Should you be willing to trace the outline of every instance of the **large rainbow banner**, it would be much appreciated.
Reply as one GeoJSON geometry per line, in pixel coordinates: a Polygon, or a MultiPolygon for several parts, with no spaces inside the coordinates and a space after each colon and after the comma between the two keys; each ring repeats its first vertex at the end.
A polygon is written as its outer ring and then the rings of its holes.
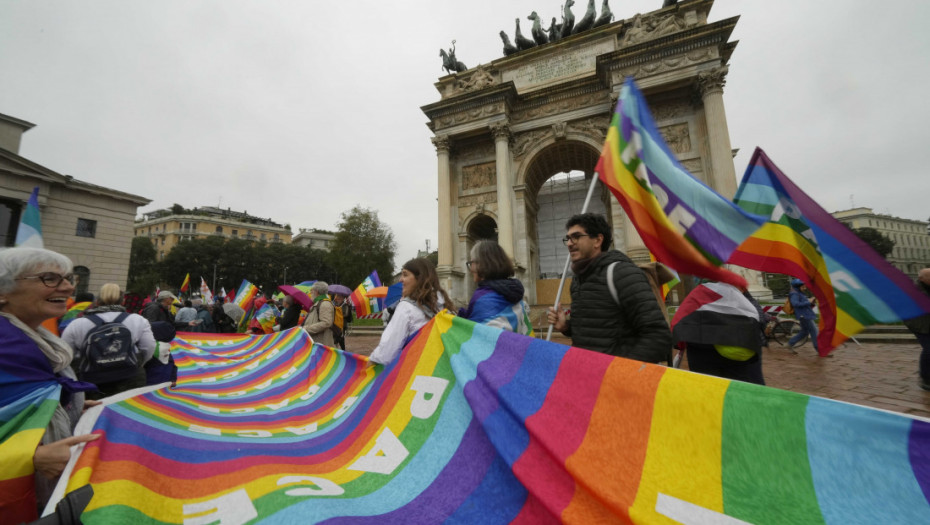
{"type": "Polygon", "coordinates": [[[559,523],[926,523],[930,517],[930,423],[859,406],[622,359],[502,331],[443,313],[426,325],[393,365],[368,368],[366,358],[313,344],[300,328],[264,336],[212,336],[176,341],[172,352],[181,371],[176,389],[164,388],[92,409],[78,427],[104,436],[86,445],[67,470],[61,494],[91,482],[96,493],[82,517],[84,524],[225,523],[559,523]]]}

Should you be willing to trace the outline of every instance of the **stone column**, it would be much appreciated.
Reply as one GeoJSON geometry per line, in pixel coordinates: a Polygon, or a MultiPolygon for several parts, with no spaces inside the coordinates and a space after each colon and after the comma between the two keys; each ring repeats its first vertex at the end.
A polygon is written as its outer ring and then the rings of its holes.
{"type": "Polygon", "coordinates": [[[698,85],[704,106],[708,142],[711,158],[712,177],[711,184],[714,189],[728,199],[732,199],[736,191],[736,178],[726,116],[723,101],[723,88],[728,70],[728,66],[722,66],[698,74],[698,85]]]}
{"type": "Polygon", "coordinates": [[[496,156],[498,225],[498,243],[510,257],[514,258],[514,225],[512,201],[513,185],[511,170],[511,156],[510,147],[511,133],[507,122],[498,122],[491,125],[491,130],[495,142],[496,156]]]}
{"type": "Polygon", "coordinates": [[[450,140],[447,135],[438,135],[431,139],[437,151],[438,167],[438,253],[438,267],[451,267],[453,262],[453,241],[451,199],[451,180],[449,156],[450,140]]]}

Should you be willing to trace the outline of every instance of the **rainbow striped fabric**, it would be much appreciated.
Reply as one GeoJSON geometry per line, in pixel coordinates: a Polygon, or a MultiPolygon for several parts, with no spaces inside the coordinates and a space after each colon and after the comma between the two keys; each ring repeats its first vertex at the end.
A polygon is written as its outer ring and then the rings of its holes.
{"type": "Polygon", "coordinates": [[[254,318],[258,323],[266,334],[271,333],[278,317],[280,317],[281,313],[273,303],[269,302],[261,307],[255,314],[254,318]]]}
{"type": "Polygon", "coordinates": [[[733,201],[747,211],[769,217],[769,221],[735,250],[728,262],[756,270],[786,274],[802,279],[818,300],[820,314],[818,344],[820,354],[825,355],[869,324],[892,323],[930,312],[930,300],[900,271],[889,263],[794,184],[768,157],[761,149],[756,148],[733,201]]]}
{"type": "Polygon", "coordinates": [[[350,296],[349,299],[352,303],[359,318],[373,313],[380,312],[382,308],[382,300],[368,297],[367,291],[382,285],[376,269],[360,284],[350,296]]]}
{"type": "Polygon", "coordinates": [[[92,302],[88,301],[74,303],[60,319],[58,325],[59,333],[62,333],[68,324],[82,315],[84,311],[92,305],[92,302]]]}
{"type": "Polygon", "coordinates": [[[506,332],[442,313],[423,328],[391,366],[366,368],[366,358],[325,347],[313,346],[300,328],[267,336],[203,335],[200,339],[176,340],[173,350],[180,371],[178,387],[146,393],[93,411],[81,421],[78,432],[92,429],[104,437],[88,444],[68,474],[67,491],[92,482],[95,494],[82,518],[85,524],[136,523],[306,523],[329,522],[378,523],[605,523],[609,522],[758,523],[919,523],[930,517],[930,423],[864,407],[627,360],[506,332]]]}
{"type": "Polygon", "coordinates": [[[646,101],[630,77],[623,86],[596,170],[601,180],[612,192],[630,218],[647,247],[657,260],[681,272],[726,282],[742,288],[747,284],[744,278],[719,266],[728,259],[734,249],[765,222],[765,218],[747,213],[688,173],[667,146],[652,118],[646,101]]]}

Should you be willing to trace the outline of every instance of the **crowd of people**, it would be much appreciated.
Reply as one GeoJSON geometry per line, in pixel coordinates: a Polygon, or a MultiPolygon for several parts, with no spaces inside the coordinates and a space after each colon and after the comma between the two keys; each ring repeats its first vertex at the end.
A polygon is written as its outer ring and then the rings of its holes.
{"type": "MultiPolygon", "coordinates": [[[[169,343],[178,332],[236,332],[239,323],[223,305],[222,298],[210,303],[195,297],[181,303],[171,292],[162,291],[137,314],[126,311],[118,284],[105,283],[91,306],[57,336],[42,325],[62,317],[75,290],[71,260],[50,250],[27,248],[0,249],[0,359],[15,359],[17,369],[10,372],[24,381],[47,381],[62,385],[60,401],[32,460],[36,471],[36,500],[42,504],[67,463],[71,445],[97,439],[97,435],[72,435],[80,413],[99,399],[142,386],[177,380],[169,343]]],[[[559,305],[548,309],[545,319],[580,348],[650,363],[671,362],[674,345],[688,349],[689,369],[698,372],[764,385],[761,354],[767,342],[763,331],[767,318],[761,307],[747,292],[723,283],[699,283],[678,310],[692,317],[669,319],[660,287],[670,278],[660,264],[637,265],[624,253],[611,249],[612,231],[604,216],[590,213],[570,217],[563,240],[569,254],[572,274],[570,311],[559,305]]],[[[515,276],[514,262],[499,244],[488,240],[475,243],[465,265],[476,287],[467,305],[456,310],[450,295],[441,287],[434,264],[425,258],[410,259],[401,267],[402,298],[386,312],[383,334],[368,359],[370,366],[388,366],[399,358],[407,343],[440,311],[456,312],[459,317],[511,332],[531,336],[535,335],[523,285],[515,276]]],[[[310,307],[288,294],[277,304],[281,310],[273,330],[288,330],[301,326],[316,343],[345,350],[348,325],[353,321],[353,308],[346,295],[330,292],[329,284],[317,280],[309,290],[310,307]]],[[[791,349],[807,335],[817,349],[816,313],[801,281],[793,280],[789,299],[802,329],[790,342],[791,349]]],[[[930,390],[930,314],[910,323],[924,349],[920,362],[922,386],[930,390]]],[[[923,290],[930,295],[929,268],[919,274],[923,290]]],[[[275,300],[268,293],[256,298],[256,306],[275,300]]],[[[252,324],[251,329],[261,334],[269,328],[252,324]]]]}

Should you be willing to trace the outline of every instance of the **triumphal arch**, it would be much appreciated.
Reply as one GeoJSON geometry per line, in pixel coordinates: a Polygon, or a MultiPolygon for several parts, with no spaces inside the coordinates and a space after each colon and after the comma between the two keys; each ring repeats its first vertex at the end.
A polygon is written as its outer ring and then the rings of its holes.
{"type": "MultiPolygon", "coordinates": [[[[690,0],[595,28],[552,42],[516,52],[482,65],[440,78],[435,84],[441,100],[421,108],[429,119],[438,161],[438,270],[443,287],[458,301],[466,300],[474,288],[464,264],[475,241],[495,238],[513,258],[531,304],[551,302],[566,252],[561,243],[565,218],[580,211],[624,78],[633,77],[647,97],[656,122],[670,147],[690,172],[725,196],[732,197],[737,185],[723,99],[728,61],[737,43],[728,41],[739,17],[708,23],[713,0],[690,0]]],[[[648,260],[648,251],[614,198],[600,184],[591,210],[604,212],[612,223],[616,247],[637,260],[648,260]]]]}

